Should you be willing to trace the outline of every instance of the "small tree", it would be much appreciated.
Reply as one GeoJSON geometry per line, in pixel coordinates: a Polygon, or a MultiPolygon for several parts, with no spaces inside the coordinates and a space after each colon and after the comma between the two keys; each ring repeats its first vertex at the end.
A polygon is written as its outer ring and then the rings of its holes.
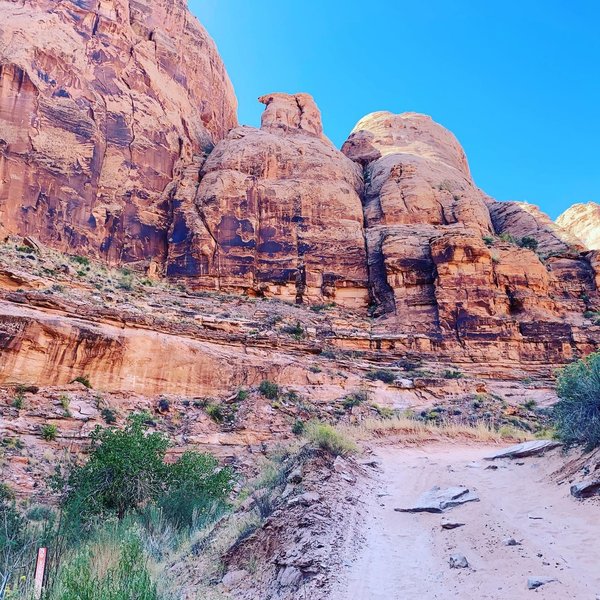
{"type": "Polygon", "coordinates": [[[595,353],[566,367],[559,373],[557,383],[557,392],[560,399],[554,408],[557,433],[559,437],[567,446],[582,445],[588,450],[600,446],[600,353],[595,353]]]}
{"type": "Polygon", "coordinates": [[[130,511],[139,511],[151,502],[158,502],[170,518],[179,523],[190,523],[194,511],[214,501],[225,501],[232,488],[233,474],[229,468],[220,469],[217,461],[211,455],[187,452],[174,464],[166,464],[165,459],[169,443],[168,438],[160,432],[147,432],[147,415],[142,413],[130,416],[124,429],[96,427],[92,434],[89,460],[85,465],[72,468],[66,479],[57,478],[56,484],[67,487],[64,504],[69,519],[88,521],[97,516],[114,514],[120,520],[130,511]],[[182,508],[185,503],[187,512],[182,508]]]}

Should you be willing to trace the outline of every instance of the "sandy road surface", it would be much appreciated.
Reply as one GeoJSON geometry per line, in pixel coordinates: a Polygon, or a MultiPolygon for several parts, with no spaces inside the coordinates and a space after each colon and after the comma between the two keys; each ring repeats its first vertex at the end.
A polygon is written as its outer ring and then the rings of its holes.
{"type": "Polygon", "coordinates": [[[592,501],[580,502],[570,498],[568,486],[558,486],[549,479],[548,473],[560,465],[560,455],[509,461],[496,461],[498,470],[485,469],[490,463],[482,459],[499,447],[445,445],[437,444],[419,448],[384,447],[376,451],[382,470],[365,488],[362,499],[366,504],[366,519],[354,552],[336,575],[331,600],[377,600],[482,599],[600,600],[600,503],[592,501]],[[423,513],[415,514],[394,512],[394,507],[408,507],[422,493],[435,485],[446,486],[464,485],[477,492],[482,501],[454,508],[442,516],[464,522],[466,526],[450,531],[440,529],[442,515],[423,513]],[[527,590],[527,579],[533,576],[553,577],[558,580],[534,591],[527,590]],[[449,556],[456,553],[465,554],[471,566],[467,569],[449,569],[449,556]],[[506,547],[502,541],[510,536],[521,542],[520,546],[506,547]]]}

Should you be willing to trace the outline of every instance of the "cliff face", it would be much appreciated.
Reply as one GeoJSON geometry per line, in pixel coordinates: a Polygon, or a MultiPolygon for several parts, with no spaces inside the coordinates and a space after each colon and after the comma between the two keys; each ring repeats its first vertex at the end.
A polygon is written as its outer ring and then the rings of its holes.
{"type": "MultiPolygon", "coordinates": [[[[271,94],[259,99],[265,106],[261,128],[237,127],[234,94],[215,46],[181,0],[98,0],[21,2],[0,0],[0,230],[3,235],[32,236],[44,245],[72,255],[90,256],[117,266],[132,264],[138,272],[159,279],[162,275],[193,290],[230,292],[328,308],[334,303],[353,312],[339,346],[347,349],[407,353],[454,362],[560,363],[593,349],[600,337],[584,313],[598,309],[599,260],[565,226],[582,220],[563,216],[558,226],[531,204],[495,202],[474,185],[464,152],[454,135],[422,114],[377,112],[360,120],[340,153],[323,134],[320,111],[307,94],[271,94]]],[[[12,306],[6,310],[5,369],[22,377],[27,371],[26,359],[37,381],[67,382],[74,370],[87,369],[113,390],[135,373],[134,389],[148,393],[181,386],[187,391],[223,380],[233,387],[241,374],[239,368],[220,373],[215,366],[223,357],[212,347],[194,349],[171,339],[179,330],[161,330],[152,319],[142,328],[162,334],[153,337],[137,330],[126,338],[103,323],[99,344],[88,330],[42,322],[42,315],[16,321],[12,306]],[[145,350],[149,338],[162,340],[168,360],[153,363],[145,350]],[[74,351],[61,353],[58,367],[52,355],[65,345],[74,351]],[[204,356],[187,369],[188,356],[204,356]],[[152,364],[153,376],[144,375],[145,363],[152,364]]],[[[14,272],[0,280],[5,292],[21,290],[27,278],[14,272]]],[[[316,334],[322,340],[335,338],[333,322],[316,334]]],[[[84,268],[77,270],[75,288],[88,276],[84,268]]],[[[224,354],[227,364],[236,362],[235,355],[224,354]]],[[[41,290],[49,281],[35,279],[41,290]]],[[[256,367],[249,362],[244,377],[256,367]]],[[[223,300],[214,294],[215,308],[223,300]]]]}
{"type": "Polygon", "coordinates": [[[600,205],[594,202],[590,202],[585,204],[575,204],[557,218],[557,225],[579,239],[590,250],[600,250],[600,205]]]}
{"type": "Polygon", "coordinates": [[[195,165],[236,123],[236,99],[217,50],[205,30],[189,12],[185,0],[87,0],[73,1],[35,0],[27,3],[5,0],[0,1],[0,233],[36,236],[40,240],[64,251],[100,257],[112,263],[155,263],[159,268],[167,254],[172,204],[168,186],[187,165],[195,165]]]}
{"type": "Polygon", "coordinates": [[[312,98],[306,95],[273,94],[260,99],[266,106],[260,129],[245,127],[235,129],[215,147],[203,167],[192,210],[178,212],[174,229],[183,232],[169,259],[169,275],[186,275],[191,283],[207,288],[245,291],[254,294],[276,295],[284,299],[319,302],[332,301],[363,308],[368,305],[368,282],[361,201],[362,179],[361,169],[335,148],[322,134],[321,116],[312,98]]]}
{"type": "Polygon", "coordinates": [[[475,357],[532,359],[537,353],[552,361],[565,354],[577,353],[583,312],[594,304],[596,291],[594,271],[589,259],[579,254],[583,247],[574,237],[554,224],[537,209],[524,204],[496,202],[481,192],[472,181],[464,152],[452,134],[425,116],[412,113],[398,115],[383,112],[370,115],[360,121],[343,148],[343,152],[363,167],[365,181],[364,204],[371,290],[381,315],[376,328],[382,334],[413,335],[428,338],[431,350],[444,348],[475,357]]]}

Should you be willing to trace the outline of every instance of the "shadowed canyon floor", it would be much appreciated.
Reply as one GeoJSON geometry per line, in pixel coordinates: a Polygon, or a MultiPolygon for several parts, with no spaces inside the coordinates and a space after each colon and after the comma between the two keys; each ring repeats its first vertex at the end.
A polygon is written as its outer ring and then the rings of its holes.
{"type": "Polygon", "coordinates": [[[491,464],[483,459],[498,450],[498,446],[447,444],[440,443],[416,448],[380,447],[374,452],[381,469],[361,490],[364,518],[353,553],[335,576],[336,582],[332,600],[377,600],[473,598],[518,600],[527,598],[595,600],[600,589],[600,573],[597,567],[600,561],[600,502],[581,503],[571,498],[568,485],[557,486],[549,475],[564,461],[559,453],[514,461],[502,460],[491,464]],[[394,508],[408,506],[422,493],[436,485],[443,487],[464,485],[480,497],[480,501],[459,506],[443,514],[395,512],[394,508]],[[455,554],[463,554],[469,562],[469,568],[451,569],[448,560],[455,554]],[[530,578],[556,579],[533,592],[526,587],[530,578]],[[452,531],[441,528],[443,519],[465,523],[452,531]],[[512,537],[519,545],[504,545],[512,537]]]}

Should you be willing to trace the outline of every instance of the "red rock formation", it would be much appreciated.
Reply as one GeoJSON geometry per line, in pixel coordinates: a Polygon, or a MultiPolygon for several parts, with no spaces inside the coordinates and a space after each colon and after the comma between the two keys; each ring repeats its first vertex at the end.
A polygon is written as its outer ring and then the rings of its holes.
{"type": "Polygon", "coordinates": [[[236,100],[228,77],[212,40],[188,10],[186,0],[83,0],[76,2],[37,0],[24,3],[13,0],[0,0],[0,234],[31,234],[62,251],[99,256],[113,263],[143,261],[161,263],[166,256],[172,205],[165,188],[186,165],[198,165],[201,157],[236,124],[236,100]]]}
{"type": "Polygon", "coordinates": [[[573,253],[578,254],[585,249],[580,239],[568,230],[555,223],[535,205],[523,202],[502,202],[490,201],[488,205],[495,229],[498,234],[508,234],[519,241],[524,237],[530,237],[536,240],[540,252],[546,255],[555,254],[573,253]]]}
{"type": "Polygon", "coordinates": [[[169,263],[169,274],[192,276],[196,285],[213,289],[237,290],[280,297],[300,301],[332,301],[365,308],[369,300],[361,201],[362,181],[360,168],[338,151],[322,134],[320,113],[309,95],[271,94],[260,99],[266,106],[261,129],[241,127],[232,131],[211,153],[202,169],[194,210],[180,211],[176,216],[173,237],[175,241],[169,263]]]}
{"type": "Polygon", "coordinates": [[[585,204],[575,204],[557,218],[556,224],[581,241],[590,250],[600,250],[600,205],[593,202],[589,202],[585,204]]]}
{"type": "Polygon", "coordinates": [[[554,361],[559,355],[568,356],[590,346],[587,339],[577,340],[576,329],[583,323],[582,314],[597,298],[594,272],[576,239],[551,222],[542,212],[528,205],[495,202],[480,191],[472,181],[464,152],[453,135],[427,117],[411,113],[399,115],[383,112],[370,115],[359,122],[343,149],[348,156],[363,166],[366,182],[364,204],[372,294],[385,318],[379,320],[375,329],[381,334],[427,336],[437,348],[466,354],[478,361],[493,357],[532,358],[536,352],[554,361]],[[526,236],[536,238],[538,253],[519,245],[526,236]]]}

